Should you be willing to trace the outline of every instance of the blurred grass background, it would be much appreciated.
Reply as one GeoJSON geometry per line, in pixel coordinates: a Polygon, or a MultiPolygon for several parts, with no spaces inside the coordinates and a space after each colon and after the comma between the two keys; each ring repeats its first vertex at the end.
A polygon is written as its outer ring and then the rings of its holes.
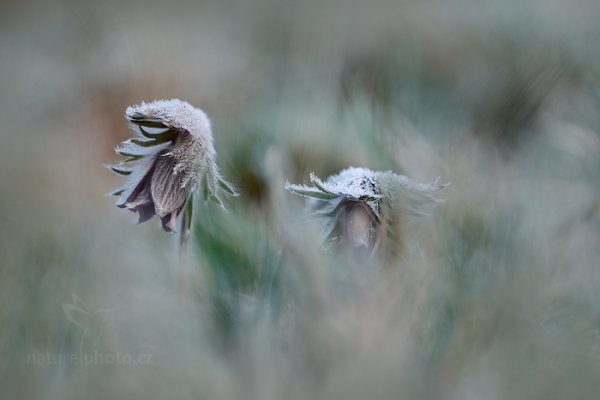
{"type": "Polygon", "coordinates": [[[0,27],[0,219],[0,398],[63,399],[172,398],[243,399],[482,399],[597,399],[600,392],[600,55],[600,3],[590,0],[467,1],[349,1],[146,2],[4,1],[0,27]],[[229,214],[206,206],[197,209],[188,279],[191,301],[181,302],[180,272],[173,240],[153,222],[137,226],[104,195],[121,182],[100,164],[118,159],[111,149],[129,135],[122,113],[129,104],[176,96],[204,109],[212,118],[219,163],[226,178],[237,184],[242,196],[228,201],[229,214]],[[402,234],[403,250],[390,269],[381,269],[376,259],[363,266],[320,252],[312,226],[301,221],[303,202],[283,191],[284,180],[306,183],[311,170],[323,178],[348,166],[397,171],[426,182],[440,176],[453,184],[440,195],[447,200],[426,219],[405,224],[402,234]],[[67,355],[82,353],[151,355],[150,365],[33,362],[38,354],[67,355]],[[73,294],[86,303],[87,318],[102,326],[95,342],[67,317],[62,306],[73,302],[73,294]],[[115,308],[99,323],[97,310],[115,308]]]}

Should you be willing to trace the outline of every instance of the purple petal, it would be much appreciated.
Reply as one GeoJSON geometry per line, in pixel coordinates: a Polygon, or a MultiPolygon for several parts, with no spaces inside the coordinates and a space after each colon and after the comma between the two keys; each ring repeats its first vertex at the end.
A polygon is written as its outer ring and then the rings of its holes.
{"type": "Polygon", "coordinates": [[[161,218],[162,224],[163,229],[167,232],[175,232],[176,228],[176,221],[178,213],[173,212],[173,213],[168,214],[161,218]]]}
{"type": "Polygon", "coordinates": [[[138,223],[142,223],[152,218],[155,214],[155,206],[151,194],[150,185],[153,172],[155,168],[154,163],[148,170],[148,171],[139,182],[131,193],[124,202],[117,204],[118,208],[127,208],[133,212],[137,212],[139,216],[138,223]]]}
{"type": "Polygon", "coordinates": [[[131,210],[138,213],[139,217],[137,224],[138,223],[139,224],[147,221],[152,218],[155,214],[155,210],[154,205],[153,203],[147,203],[149,204],[140,205],[131,210]]]}
{"type": "Polygon", "coordinates": [[[180,213],[184,206],[189,194],[189,190],[185,187],[181,187],[181,175],[173,172],[177,161],[170,155],[159,155],[155,164],[155,169],[151,179],[150,189],[153,202],[154,202],[156,214],[162,218],[174,213],[174,218],[180,213]]]}

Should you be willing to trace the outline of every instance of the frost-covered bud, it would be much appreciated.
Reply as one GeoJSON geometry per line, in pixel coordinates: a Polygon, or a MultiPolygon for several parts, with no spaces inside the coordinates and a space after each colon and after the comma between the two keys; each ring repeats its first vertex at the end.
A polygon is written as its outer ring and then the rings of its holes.
{"type": "Polygon", "coordinates": [[[181,100],[159,100],[128,107],[125,114],[131,128],[137,133],[137,137],[127,140],[115,149],[117,153],[126,157],[120,164],[109,166],[115,172],[128,177],[125,186],[111,194],[119,197],[116,205],[138,213],[139,217],[138,223],[144,222],[156,215],[161,218],[163,229],[169,232],[174,231],[177,217],[180,214],[194,189],[202,185],[205,199],[211,199],[222,206],[218,195],[221,190],[231,195],[237,195],[235,188],[221,177],[217,166],[210,121],[204,112],[181,100]]]}
{"type": "Polygon", "coordinates": [[[312,214],[322,218],[322,238],[324,242],[333,242],[344,248],[363,248],[373,251],[380,241],[382,233],[389,233],[393,211],[407,211],[409,215],[424,215],[424,206],[442,201],[430,194],[449,185],[439,183],[439,179],[429,184],[418,183],[405,176],[388,171],[384,172],[374,171],[364,168],[356,168],[350,167],[331,177],[324,182],[311,173],[310,180],[314,186],[309,186],[286,183],[285,188],[291,192],[309,198],[308,211],[312,214]]]}

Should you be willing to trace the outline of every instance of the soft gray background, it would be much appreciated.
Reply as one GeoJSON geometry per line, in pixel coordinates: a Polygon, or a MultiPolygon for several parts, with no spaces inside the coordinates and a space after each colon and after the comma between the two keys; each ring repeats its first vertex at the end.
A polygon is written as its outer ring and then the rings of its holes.
{"type": "Polygon", "coordinates": [[[311,398],[596,399],[600,389],[600,203],[600,52],[600,3],[590,0],[466,1],[335,1],[145,2],[3,1],[0,26],[0,398],[108,398],[306,399],[311,398]],[[122,181],[101,166],[118,159],[111,149],[130,135],[122,116],[126,106],[145,100],[178,97],[204,109],[212,117],[219,162],[225,176],[239,187],[243,196],[227,201],[231,213],[201,207],[187,279],[194,295],[182,294],[174,241],[154,221],[135,227],[133,214],[115,208],[113,199],[103,196],[122,181]],[[392,271],[376,276],[364,289],[341,295],[330,287],[329,272],[336,262],[319,253],[310,233],[294,218],[302,212],[301,200],[283,192],[284,179],[305,183],[311,170],[324,177],[350,165],[402,172],[424,182],[440,176],[453,183],[442,195],[447,201],[427,219],[405,227],[402,253],[392,271]],[[278,262],[281,247],[287,247],[284,265],[292,276],[279,292],[302,300],[279,314],[266,312],[256,297],[258,284],[278,262]],[[39,355],[64,356],[81,353],[151,355],[151,365],[39,362],[39,355]],[[69,305],[76,307],[85,330],[68,318],[69,305]]]}

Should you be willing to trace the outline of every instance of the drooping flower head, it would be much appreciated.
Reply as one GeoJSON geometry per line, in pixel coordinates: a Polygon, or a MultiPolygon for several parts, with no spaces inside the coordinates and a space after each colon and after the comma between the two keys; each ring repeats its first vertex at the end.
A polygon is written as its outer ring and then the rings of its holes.
{"type": "Polygon", "coordinates": [[[137,136],[122,143],[114,151],[127,158],[118,164],[109,167],[115,172],[128,177],[126,185],[112,194],[119,197],[116,205],[138,213],[139,217],[138,223],[144,222],[156,215],[162,220],[163,229],[168,232],[174,231],[177,217],[182,212],[190,195],[198,186],[202,186],[205,200],[210,199],[223,206],[218,193],[223,191],[231,195],[237,195],[235,188],[221,177],[217,166],[210,121],[203,111],[177,99],[159,100],[128,107],[124,115],[137,136]]]}
{"type": "Polygon", "coordinates": [[[322,218],[322,238],[324,242],[333,242],[344,248],[362,248],[373,251],[380,241],[382,233],[388,233],[394,210],[402,210],[413,216],[425,215],[426,204],[434,204],[441,201],[430,194],[444,188],[449,184],[439,183],[439,179],[429,184],[419,183],[405,176],[388,171],[384,172],[374,171],[364,168],[355,168],[351,167],[329,177],[324,183],[311,172],[310,179],[314,186],[301,185],[286,183],[285,188],[291,192],[309,198],[308,210],[311,214],[322,218]]]}

